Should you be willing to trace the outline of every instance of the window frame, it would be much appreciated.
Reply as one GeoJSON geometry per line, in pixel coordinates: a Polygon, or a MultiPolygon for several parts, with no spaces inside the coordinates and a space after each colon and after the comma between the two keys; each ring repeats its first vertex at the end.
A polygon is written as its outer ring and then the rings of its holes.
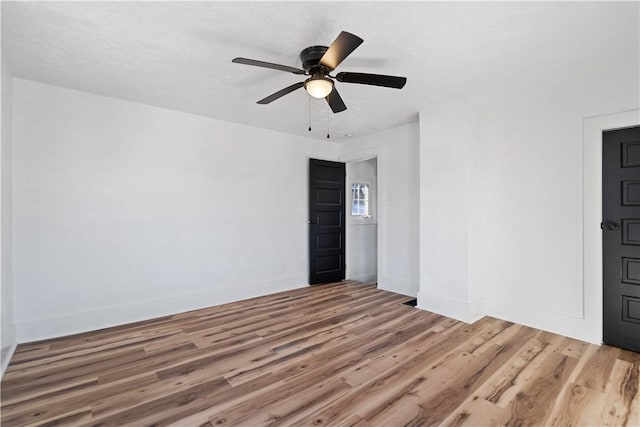
{"type": "Polygon", "coordinates": [[[350,206],[350,217],[355,219],[366,220],[370,220],[373,218],[372,205],[371,183],[364,180],[355,180],[350,183],[351,193],[350,206]],[[356,191],[355,186],[366,186],[366,190],[363,198],[359,198],[353,197],[356,191]],[[354,214],[354,208],[359,201],[363,201],[365,213],[361,214],[354,214]]]}

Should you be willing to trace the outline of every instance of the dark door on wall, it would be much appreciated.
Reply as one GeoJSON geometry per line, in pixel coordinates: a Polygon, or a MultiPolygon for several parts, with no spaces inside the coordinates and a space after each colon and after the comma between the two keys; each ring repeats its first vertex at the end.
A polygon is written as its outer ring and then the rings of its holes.
{"type": "Polygon", "coordinates": [[[316,284],[334,282],[343,280],[345,275],[345,164],[321,160],[310,159],[309,168],[309,267],[310,273],[309,284],[316,284]]]}
{"type": "Polygon", "coordinates": [[[603,246],[603,342],[607,344],[640,352],[640,126],[617,130],[603,132],[603,211],[602,216],[603,246]]]}

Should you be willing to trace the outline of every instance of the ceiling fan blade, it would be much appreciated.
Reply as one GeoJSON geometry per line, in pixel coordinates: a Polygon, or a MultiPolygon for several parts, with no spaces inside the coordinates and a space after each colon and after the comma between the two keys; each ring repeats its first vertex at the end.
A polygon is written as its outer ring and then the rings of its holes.
{"type": "Polygon", "coordinates": [[[344,31],[343,30],[320,59],[320,64],[331,70],[335,69],[338,65],[362,43],[363,39],[353,34],[344,31]]]}
{"type": "Polygon", "coordinates": [[[304,82],[299,82],[278,91],[256,102],[259,104],[268,104],[278,99],[283,96],[288,94],[304,86],[304,82]]]}
{"type": "Polygon", "coordinates": [[[406,77],[391,76],[363,73],[340,72],[336,75],[336,79],[341,82],[362,84],[386,87],[400,89],[405,86],[407,79],[406,77]]]}
{"type": "Polygon", "coordinates": [[[325,98],[331,109],[334,113],[338,113],[343,111],[347,109],[347,108],[338,92],[335,86],[332,91],[325,98]]]}
{"type": "Polygon", "coordinates": [[[305,71],[301,69],[293,67],[272,63],[244,58],[239,57],[233,59],[232,62],[242,64],[249,65],[266,68],[289,72],[296,74],[304,75],[305,71]]]}

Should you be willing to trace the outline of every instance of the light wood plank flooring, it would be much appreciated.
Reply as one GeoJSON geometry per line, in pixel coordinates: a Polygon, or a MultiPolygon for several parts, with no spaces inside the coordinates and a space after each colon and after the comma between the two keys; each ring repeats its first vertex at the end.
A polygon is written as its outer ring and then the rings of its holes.
{"type": "Polygon", "coordinates": [[[605,346],[600,347],[489,317],[470,325],[401,304],[410,298],[353,281],[301,289],[104,330],[19,346],[2,382],[1,420],[3,426],[36,425],[157,425],[204,426],[235,425],[396,426],[443,425],[447,426],[530,425],[568,426],[573,425],[640,425],[639,371],[640,354],[605,346]]]}

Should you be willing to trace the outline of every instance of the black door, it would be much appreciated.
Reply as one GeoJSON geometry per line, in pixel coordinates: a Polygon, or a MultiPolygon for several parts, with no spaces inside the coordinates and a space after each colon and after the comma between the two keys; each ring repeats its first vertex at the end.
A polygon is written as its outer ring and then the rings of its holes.
{"type": "Polygon", "coordinates": [[[603,279],[603,342],[607,344],[640,352],[640,126],[626,129],[603,132],[603,279]]]}
{"type": "Polygon", "coordinates": [[[343,280],[345,275],[345,164],[336,162],[310,159],[309,168],[309,254],[310,284],[329,283],[343,280]]]}

